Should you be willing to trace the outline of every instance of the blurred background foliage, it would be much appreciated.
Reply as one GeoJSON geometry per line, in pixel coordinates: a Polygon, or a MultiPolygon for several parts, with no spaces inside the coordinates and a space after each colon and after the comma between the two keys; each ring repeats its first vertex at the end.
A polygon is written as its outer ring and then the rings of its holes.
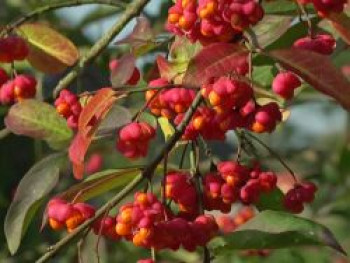
{"type": "MultiPolygon", "coordinates": [[[[334,233],[347,252],[350,253],[350,179],[350,116],[331,100],[306,86],[290,108],[291,115],[287,122],[281,125],[274,134],[263,136],[264,140],[284,158],[300,178],[304,178],[316,182],[320,188],[315,203],[305,211],[304,215],[328,226],[334,233]]],[[[90,5],[63,9],[40,16],[40,21],[48,23],[68,37],[77,45],[82,52],[90,47],[118,18],[119,10],[106,6],[90,5]]],[[[0,141],[0,222],[2,226],[4,218],[17,184],[29,168],[49,151],[43,143],[24,137],[10,135],[0,141]]],[[[268,257],[244,256],[242,252],[234,251],[217,258],[214,262],[269,262],[273,263],[320,262],[345,263],[350,261],[327,248],[292,248],[273,251],[268,257]]],[[[65,234],[44,229],[40,234],[41,210],[27,232],[18,253],[13,258],[9,255],[3,231],[0,231],[0,262],[8,263],[15,262],[34,262],[37,257],[44,252],[48,245],[53,243],[65,234]]],[[[109,84],[107,67],[109,59],[122,53],[125,49],[111,45],[94,63],[81,73],[76,84],[71,89],[93,90],[109,84]]],[[[149,251],[137,248],[124,242],[113,243],[108,241],[100,240],[99,252],[102,262],[136,262],[138,258],[149,257],[149,251]]],[[[4,25],[34,9],[52,2],[48,0],[0,0],[0,24],[4,25]]],[[[143,13],[150,21],[155,32],[162,32],[167,10],[171,1],[152,0],[143,13]]],[[[104,168],[116,168],[128,165],[128,161],[119,155],[114,148],[115,142],[111,139],[93,147],[91,152],[100,152],[104,157],[104,168]]],[[[200,253],[189,253],[181,250],[175,253],[167,251],[159,253],[160,262],[200,262],[200,253]]],[[[220,158],[231,158],[235,153],[236,142],[234,134],[229,134],[227,145],[211,143],[214,154],[220,158]]],[[[280,185],[288,184],[288,175],[276,160],[268,156],[263,149],[258,148],[261,154],[264,165],[280,173],[280,185]]],[[[96,251],[96,236],[89,236],[84,244],[83,253],[84,263],[97,262],[96,251]]],[[[350,50],[344,48],[344,44],[339,39],[337,51],[332,58],[337,67],[342,68],[348,64],[350,67],[350,50]]],[[[288,46],[291,41],[306,33],[304,25],[298,25],[298,29],[287,33],[272,44],[271,48],[288,46]]],[[[269,83],[274,66],[265,61],[260,61],[254,77],[262,83],[269,83]]],[[[39,75],[42,79],[42,97],[49,98],[55,85],[62,75],[48,76],[39,75]]],[[[78,262],[76,245],[71,245],[67,251],[62,253],[50,262],[78,262]]],[[[138,64],[145,73],[152,65],[156,54],[166,51],[161,49],[139,59],[138,64]]],[[[61,176],[61,181],[55,192],[62,191],[74,182],[70,172],[61,176]]],[[[132,100],[123,103],[135,109],[142,104],[141,96],[134,96],[132,100]]],[[[116,39],[119,39],[129,33],[136,21],[132,21],[116,39]]],[[[0,128],[3,128],[3,118],[8,110],[0,105],[0,128]]],[[[152,144],[151,156],[163,140],[160,135],[156,143],[152,144]]],[[[112,192],[95,201],[97,205],[108,198],[112,192]]],[[[26,64],[20,64],[22,70],[31,70],[26,64]]]]}

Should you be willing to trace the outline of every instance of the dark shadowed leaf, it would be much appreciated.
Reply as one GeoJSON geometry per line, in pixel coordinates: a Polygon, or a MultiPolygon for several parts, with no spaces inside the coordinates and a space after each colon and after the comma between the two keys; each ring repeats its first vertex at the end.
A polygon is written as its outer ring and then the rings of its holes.
{"type": "Polygon", "coordinates": [[[57,113],[55,108],[51,105],[37,100],[29,99],[30,100],[25,100],[12,106],[5,119],[6,127],[14,133],[19,135],[23,135],[44,140],[47,141],[50,146],[56,149],[66,147],[69,143],[73,135],[72,131],[67,127],[66,120],[57,113]]]}
{"type": "Polygon", "coordinates": [[[350,83],[337,68],[336,69],[330,60],[329,57],[305,50],[295,49],[287,49],[271,51],[267,55],[279,61],[283,66],[299,75],[301,77],[312,86],[316,89],[338,101],[343,107],[349,110],[350,108],[350,83]]]}
{"type": "Polygon", "coordinates": [[[190,62],[184,78],[183,83],[186,86],[192,87],[196,87],[200,86],[204,83],[210,78],[224,75],[226,73],[230,73],[234,72],[245,63],[247,63],[248,51],[246,48],[234,44],[222,43],[216,43],[211,45],[204,47],[190,62]]]}
{"type": "Polygon", "coordinates": [[[106,134],[109,134],[114,131],[118,128],[123,126],[132,121],[132,115],[128,109],[124,107],[118,105],[114,105],[113,107],[102,121],[98,128],[96,135],[98,136],[102,136],[106,134]]]}
{"type": "Polygon", "coordinates": [[[110,80],[112,84],[113,87],[118,87],[124,85],[125,85],[132,75],[134,70],[136,61],[134,56],[131,54],[125,54],[119,59],[118,60],[118,66],[111,71],[110,80]]]}
{"type": "Polygon", "coordinates": [[[266,210],[283,211],[285,210],[283,206],[283,198],[284,196],[281,190],[277,188],[275,190],[269,193],[262,193],[258,202],[256,205],[257,209],[261,211],[266,210]]]}
{"type": "Polygon", "coordinates": [[[114,169],[102,171],[95,174],[89,176],[85,181],[72,186],[66,191],[59,195],[62,199],[78,202],[83,202],[92,198],[98,196],[111,190],[125,186],[129,182],[139,174],[140,174],[140,170],[135,168],[131,168],[129,169],[114,169]]]}
{"type": "Polygon", "coordinates": [[[40,201],[51,191],[58,181],[60,168],[64,163],[66,159],[66,153],[57,153],[49,156],[34,165],[25,175],[19,184],[12,202],[8,210],[5,221],[4,228],[9,249],[12,255],[16,252],[20,244],[21,239],[39,206],[40,201]]]}
{"type": "Polygon", "coordinates": [[[346,253],[344,251],[331,232],[324,226],[313,221],[292,215],[288,213],[273,211],[265,211],[260,213],[252,219],[240,227],[235,231],[222,237],[215,239],[210,243],[210,247],[217,253],[228,251],[234,249],[273,249],[286,248],[294,246],[306,246],[310,245],[317,246],[328,246],[342,253],[346,253]]]}
{"type": "Polygon", "coordinates": [[[53,29],[43,24],[29,23],[20,26],[17,30],[17,32],[26,38],[29,44],[30,53],[27,59],[37,69],[46,73],[58,73],[66,68],[75,64],[79,57],[79,52],[75,45],[68,39],[53,29]]]}

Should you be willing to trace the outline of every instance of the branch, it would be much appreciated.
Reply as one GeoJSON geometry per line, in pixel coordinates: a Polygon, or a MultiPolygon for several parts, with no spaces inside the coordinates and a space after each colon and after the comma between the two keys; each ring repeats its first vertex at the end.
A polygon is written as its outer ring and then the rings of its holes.
{"type": "Polygon", "coordinates": [[[4,28],[1,32],[0,36],[6,35],[5,34],[10,32],[15,28],[32,19],[35,17],[42,15],[44,13],[52,11],[58,9],[68,7],[91,4],[95,4],[108,5],[117,7],[121,8],[126,6],[123,2],[112,0],[70,0],[68,1],[58,2],[49,4],[45,6],[39,8],[31,12],[20,18],[4,28]]]}
{"type": "Polygon", "coordinates": [[[73,70],[69,73],[59,82],[54,91],[54,97],[56,97],[60,91],[70,85],[77,77],[80,70],[89,63],[93,61],[107,46],[120,32],[132,18],[137,17],[144,7],[150,0],[135,0],[129,4],[123,13],[118,20],[117,23],[112,26],[92,47],[86,55],[82,57],[73,70]]]}
{"type": "Polygon", "coordinates": [[[162,149],[157,155],[153,161],[147,166],[139,176],[135,177],[133,181],[131,182],[121,191],[99,209],[96,212],[95,216],[87,220],[68,235],[56,243],[55,245],[51,246],[49,251],[45,253],[42,257],[37,260],[36,263],[42,263],[46,262],[62,249],[75,239],[96,220],[102,216],[105,212],[109,210],[116,205],[130,193],[146,178],[151,178],[156,168],[162,160],[165,154],[171,150],[184,133],[185,129],[202,100],[201,92],[198,92],[195,98],[190,107],[187,111],[184,118],[180,124],[176,128],[176,130],[172,137],[169,139],[162,149]]]}

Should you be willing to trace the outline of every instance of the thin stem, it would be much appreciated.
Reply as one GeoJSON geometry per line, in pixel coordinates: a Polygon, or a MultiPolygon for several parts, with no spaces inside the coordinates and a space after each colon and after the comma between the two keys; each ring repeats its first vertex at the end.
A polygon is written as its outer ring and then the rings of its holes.
{"type": "Polygon", "coordinates": [[[253,135],[250,133],[246,133],[246,135],[247,135],[251,138],[257,142],[262,146],[275,158],[286,168],[293,178],[296,183],[297,181],[297,179],[294,172],[293,171],[279,155],[277,152],[276,152],[261,140],[257,137],[253,135]]]}
{"type": "Polygon", "coordinates": [[[75,68],[62,79],[57,85],[54,91],[54,97],[56,97],[60,91],[70,85],[77,77],[80,70],[81,69],[91,62],[100,55],[100,54],[108,45],[121,31],[131,19],[139,15],[145,6],[150,0],[135,0],[128,5],[123,13],[118,20],[117,23],[112,26],[92,47],[85,56],[83,56],[77,64],[75,68]]]}
{"type": "Polygon", "coordinates": [[[179,168],[182,169],[183,167],[184,162],[187,150],[189,143],[186,143],[186,145],[184,147],[181,157],[179,164],[179,168]]]}
{"type": "Polygon", "coordinates": [[[157,260],[156,252],[155,248],[152,247],[151,250],[151,257],[154,262],[158,261],[157,260]]]}
{"type": "Polygon", "coordinates": [[[209,146],[207,142],[206,142],[202,136],[199,137],[202,143],[204,150],[205,155],[210,159],[210,169],[211,171],[216,169],[216,165],[217,163],[214,159],[214,157],[212,151],[209,146]]]}
{"type": "Polygon", "coordinates": [[[154,95],[153,93],[153,95],[149,100],[145,102],[142,108],[132,117],[132,121],[138,120],[138,119],[140,116],[149,106],[159,95],[162,89],[158,89],[154,95]]]}
{"type": "MultiPolygon", "coordinates": [[[[167,168],[168,158],[168,154],[167,152],[164,156],[163,165],[164,170],[163,174],[162,189],[162,201],[163,205],[166,205],[166,184],[167,168]]],[[[166,213],[165,214],[166,216],[166,213]]]]}
{"type": "Polygon", "coordinates": [[[57,9],[82,5],[93,4],[97,4],[114,6],[116,7],[123,8],[125,7],[125,3],[119,1],[111,0],[70,0],[61,2],[63,1],[48,4],[48,5],[39,8],[25,15],[7,26],[1,31],[0,36],[1,37],[10,32],[17,27],[32,19],[41,15],[47,12],[53,11],[57,9]]]}
{"type": "Polygon", "coordinates": [[[195,111],[200,104],[202,100],[201,92],[198,92],[190,107],[187,111],[181,123],[176,127],[175,132],[172,136],[167,142],[151,163],[146,167],[140,175],[139,175],[117,194],[99,209],[96,211],[95,216],[87,220],[68,235],[49,248],[49,250],[41,257],[35,263],[41,263],[46,262],[50,259],[71,242],[76,239],[79,235],[99,218],[107,211],[114,207],[128,195],[137,188],[144,179],[151,179],[155,170],[162,160],[164,156],[164,154],[168,152],[174,147],[176,143],[181,137],[184,132],[186,127],[190,121],[195,111]]]}
{"type": "Polygon", "coordinates": [[[302,14],[299,15],[300,20],[302,20],[302,15],[306,18],[305,22],[308,28],[308,32],[310,37],[312,38],[314,37],[313,26],[310,18],[308,13],[303,4],[302,4],[297,1],[298,2],[296,2],[300,11],[298,12],[302,14]]]}
{"type": "Polygon", "coordinates": [[[241,134],[237,132],[236,135],[238,142],[237,150],[236,161],[239,162],[241,158],[243,147],[243,139],[241,138],[241,134]]]}
{"type": "Polygon", "coordinates": [[[194,159],[192,165],[194,167],[190,167],[193,169],[194,173],[194,178],[196,186],[196,190],[197,194],[199,211],[200,214],[204,214],[203,195],[202,196],[201,181],[201,176],[199,168],[200,154],[199,147],[197,141],[193,141],[192,144],[192,148],[194,159]]]}

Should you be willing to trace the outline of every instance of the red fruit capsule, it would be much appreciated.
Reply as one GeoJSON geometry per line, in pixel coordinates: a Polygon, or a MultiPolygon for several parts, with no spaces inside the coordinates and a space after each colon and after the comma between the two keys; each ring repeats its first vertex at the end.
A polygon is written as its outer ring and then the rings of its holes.
{"type": "Polygon", "coordinates": [[[288,100],[294,97],[294,90],[299,87],[301,83],[299,79],[296,75],[291,72],[282,72],[277,75],[274,79],[272,85],[272,89],[275,93],[288,100]]]}
{"type": "Polygon", "coordinates": [[[16,36],[11,36],[4,38],[0,39],[0,63],[11,63],[16,60],[23,60],[27,57],[29,53],[29,49],[26,42],[23,38],[16,36]]]}
{"type": "Polygon", "coordinates": [[[332,54],[336,46],[336,42],[332,35],[325,34],[320,34],[313,37],[315,38],[307,37],[301,38],[294,42],[293,47],[301,49],[309,50],[317,53],[325,55],[329,55],[332,54]]]}
{"type": "Polygon", "coordinates": [[[35,96],[36,92],[36,87],[37,83],[36,79],[32,76],[23,74],[23,75],[17,75],[13,81],[14,83],[14,96],[17,101],[19,101],[23,99],[33,98],[35,96]]]}

